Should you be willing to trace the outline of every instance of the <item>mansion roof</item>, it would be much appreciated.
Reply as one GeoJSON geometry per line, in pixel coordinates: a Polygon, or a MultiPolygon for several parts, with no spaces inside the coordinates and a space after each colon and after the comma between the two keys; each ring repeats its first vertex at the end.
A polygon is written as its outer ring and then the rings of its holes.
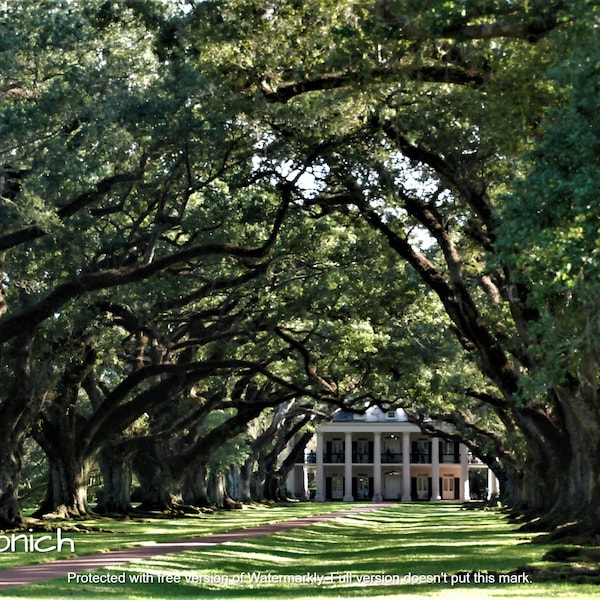
{"type": "Polygon", "coordinates": [[[333,414],[333,422],[408,422],[407,416],[404,410],[400,408],[387,411],[383,411],[380,407],[371,407],[364,413],[356,413],[339,409],[333,414]]]}

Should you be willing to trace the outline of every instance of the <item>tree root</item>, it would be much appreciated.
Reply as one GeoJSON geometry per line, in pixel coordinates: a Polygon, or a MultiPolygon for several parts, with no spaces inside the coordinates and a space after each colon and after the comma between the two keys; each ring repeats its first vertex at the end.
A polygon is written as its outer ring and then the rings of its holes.
{"type": "Polygon", "coordinates": [[[552,529],[544,535],[538,536],[535,540],[536,543],[558,543],[567,544],[584,547],[595,547],[600,546],[600,530],[582,522],[575,522],[562,525],[552,529]]]}
{"type": "MultiPolygon", "coordinates": [[[[556,560],[556,554],[559,549],[552,550],[544,556],[544,560],[558,563],[544,567],[527,567],[522,570],[529,573],[532,582],[565,582],[581,584],[589,584],[600,585],[600,563],[597,562],[600,555],[600,548],[576,548],[568,550],[573,551],[567,561],[560,559],[556,560]]],[[[559,551],[559,555],[563,554],[559,551]]]]}

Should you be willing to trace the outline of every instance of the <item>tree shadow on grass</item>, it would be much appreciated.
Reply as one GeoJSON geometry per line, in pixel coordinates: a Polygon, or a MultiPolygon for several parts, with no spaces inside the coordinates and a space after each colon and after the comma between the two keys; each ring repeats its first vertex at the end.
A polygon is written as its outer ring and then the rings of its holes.
{"type": "Polygon", "coordinates": [[[368,513],[344,517],[263,537],[235,541],[202,549],[148,559],[135,564],[114,567],[104,572],[138,576],[143,573],[148,577],[145,584],[128,583],[111,586],[92,586],[68,584],[64,581],[30,586],[31,596],[16,593],[11,597],[54,598],[63,596],[88,598],[97,594],[135,599],[164,597],[225,598],[256,598],[365,597],[377,595],[426,594],[436,590],[435,585],[404,585],[400,582],[407,574],[419,577],[472,572],[511,572],[523,565],[539,559],[548,548],[523,542],[501,514],[462,512],[459,507],[399,505],[368,513]],[[175,579],[168,585],[159,582],[158,574],[169,575],[175,579]],[[381,577],[382,585],[370,583],[376,575],[381,577]],[[328,578],[319,583],[318,577],[328,578]]]}

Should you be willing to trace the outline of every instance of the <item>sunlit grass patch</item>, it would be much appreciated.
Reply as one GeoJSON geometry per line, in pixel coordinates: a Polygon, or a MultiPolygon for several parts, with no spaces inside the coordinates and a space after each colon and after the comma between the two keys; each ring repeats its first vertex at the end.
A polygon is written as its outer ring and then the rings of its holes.
{"type": "Polygon", "coordinates": [[[75,552],[50,552],[44,553],[8,552],[0,554],[0,570],[12,567],[38,563],[131,547],[148,545],[248,528],[291,519],[308,517],[328,512],[348,509],[348,503],[292,503],[277,505],[258,505],[246,506],[243,510],[223,511],[181,518],[148,517],[115,519],[102,517],[73,521],[61,521],[53,522],[53,526],[63,528],[64,535],[74,540],[75,552]]]}
{"type": "Polygon", "coordinates": [[[123,598],[142,599],[172,597],[257,599],[352,598],[413,598],[417,596],[443,598],[509,598],[528,599],[553,597],[586,600],[598,592],[595,586],[536,582],[524,574],[524,581],[517,578],[523,567],[542,564],[542,557],[551,546],[529,543],[500,513],[491,511],[463,511],[459,505],[433,505],[403,504],[361,514],[347,516],[268,536],[242,540],[146,560],[102,570],[97,572],[123,577],[124,582],[111,586],[96,586],[83,582],[68,582],[64,579],[12,590],[10,598],[27,598],[92,597],[99,594],[123,598]],[[500,573],[510,575],[500,584],[500,573]]]}

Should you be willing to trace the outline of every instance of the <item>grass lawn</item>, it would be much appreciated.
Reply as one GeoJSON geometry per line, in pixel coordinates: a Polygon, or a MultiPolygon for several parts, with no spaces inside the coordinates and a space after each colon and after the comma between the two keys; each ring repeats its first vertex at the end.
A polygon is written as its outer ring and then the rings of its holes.
{"type": "MultiPolygon", "coordinates": [[[[64,578],[50,582],[5,590],[5,598],[86,598],[102,596],[133,599],[166,598],[176,597],[206,599],[235,598],[239,599],[370,598],[400,598],[431,597],[467,600],[482,598],[544,598],[587,599],[600,596],[600,587],[594,585],[539,582],[524,568],[543,566],[542,557],[553,546],[533,544],[498,512],[462,509],[459,505],[402,504],[266,536],[164,556],[101,570],[94,573],[116,578],[112,584],[93,584],[81,579],[69,582],[64,578]]],[[[237,511],[194,519],[140,523],[112,521],[114,544],[122,547],[126,538],[141,543],[220,531],[344,508],[349,505],[300,504],[296,506],[237,511]]],[[[107,548],[113,543],[107,533],[87,533],[77,537],[77,554],[88,552],[103,535],[102,546],[107,548]]]]}
{"type": "MultiPolygon", "coordinates": [[[[246,528],[301,517],[348,509],[348,503],[293,503],[287,504],[246,506],[243,510],[222,511],[183,518],[170,519],[162,518],[130,518],[120,519],[102,518],[53,523],[53,527],[62,527],[64,537],[74,539],[76,553],[64,552],[33,553],[11,552],[0,553],[0,570],[12,567],[43,562],[153,543],[158,543],[246,528]]],[[[42,535],[39,531],[34,531],[33,535],[42,535]]],[[[357,503],[350,506],[361,506],[357,503]]]]}

